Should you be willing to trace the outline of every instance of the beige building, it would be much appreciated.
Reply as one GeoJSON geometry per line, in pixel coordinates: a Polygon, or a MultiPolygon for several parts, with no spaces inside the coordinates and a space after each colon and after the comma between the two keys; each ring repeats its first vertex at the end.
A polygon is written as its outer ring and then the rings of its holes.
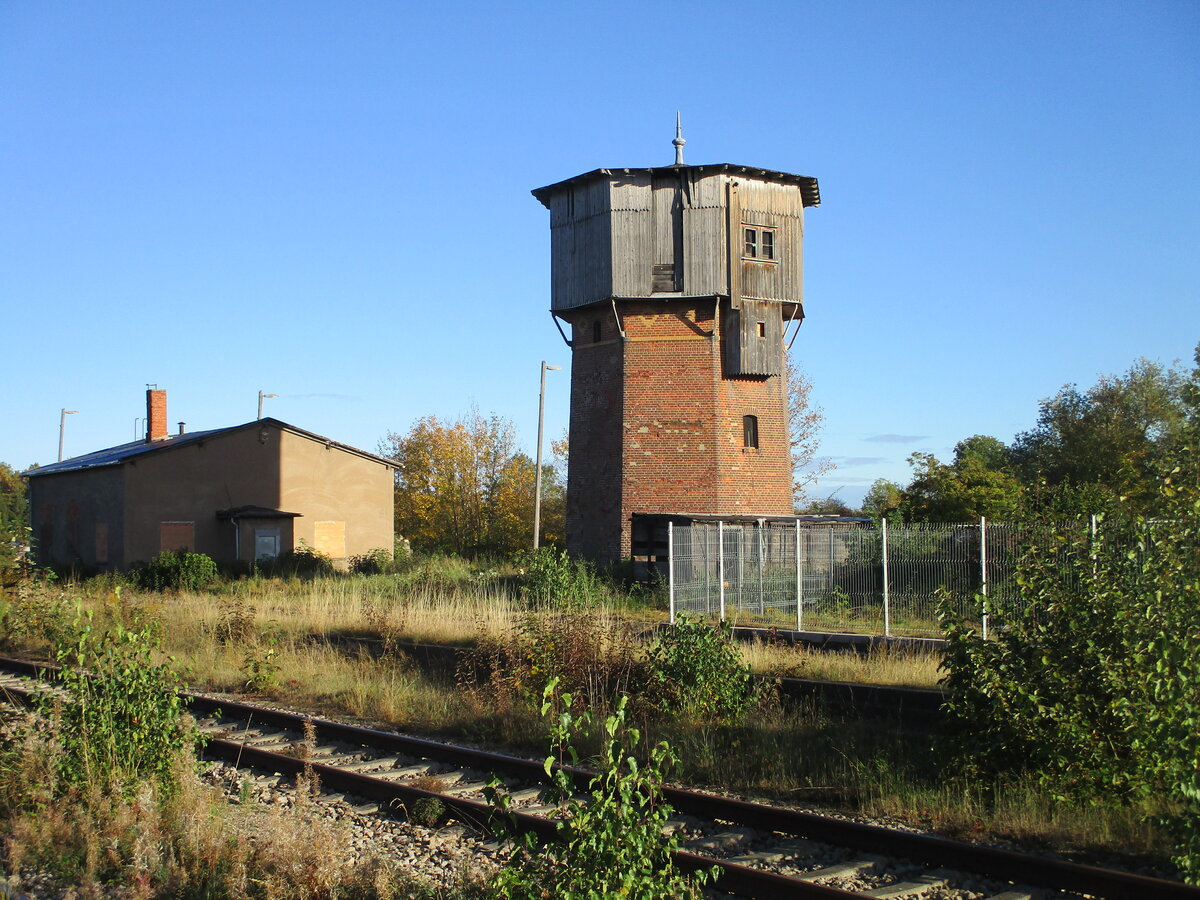
{"type": "Polygon", "coordinates": [[[124,570],[167,549],[204,553],[223,564],[275,558],[305,545],[338,561],[379,548],[392,552],[394,530],[394,465],[391,461],[271,418],[204,432],[167,434],[166,391],[147,390],[147,438],[28,471],[30,515],[40,564],[103,571],[124,570]]]}

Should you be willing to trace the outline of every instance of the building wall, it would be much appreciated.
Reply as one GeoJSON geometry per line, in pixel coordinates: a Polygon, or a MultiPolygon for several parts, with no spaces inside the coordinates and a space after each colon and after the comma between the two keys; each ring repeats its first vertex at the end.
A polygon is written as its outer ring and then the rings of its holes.
{"type": "Polygon", "coordinates": [[[590,559],[608,561],[620,559],[622,468],[622,418],[624,406],[624,375],[622,365],[622,343],[610,308],[579,313],[572,322],[572,351],[567,504],[567,545],[573,552],[590,559]],[[598,325],[600,341],[595,340],[598,325]]]}
{"type": "Polygon", "coordinates": [[[28,479],[31,525],[39,564],[64,568],[77,567],[83,570],[109,571],[121,567],[124,556],[123,507],[123,475],[121,467],[114,466],[91,470],[47,475],[28,479]]]}
{"type": "Polygon", "coordinates": [[[281,504],[280,445],[281,428],[265,422],[259,427],[241,429],[129,459],[122,468],[126,471],[125,567],[152,558],[164,549],[175,550],[181,547],[163,545],[179,542],[188,522],[193,522],[191,551],[206,554],[219,561],[232,562],[235,557],[233,525],[216,519],[217,510],[248,505],[288,509],[281,504]]]}
{"type": "Polygon", "coordinates": [[[791,459],[786,410],[786,381],[783,376],[726,378],[722,366],[722,337],[716,324],[714,300],[681,299],[665,301],[628,301],[618,305],[625,338],[617,334],[610,307],[572,315],[573,338],[570,458],[568,493],[568,546],[575,552],[602,562],[614,562],[631,554],[630,525],[634,513],[789,515],[792,511],[791,459]],[[747,414],[758,418],[759,448],[743,447],[743,418],[747,414]],[[602,325],[601,343],[593,341],[596,321],[602,325]]]}
{"type": "Polygon", "coordinates": [[[394,537],[394,470],[382,463],[285,430],[282,435],[281,480],[283,488],[279,505],[283,510],[304,513],[294,521],[294,536],[298,546],[301,541],[338,561],[379,548],[392,552],[394,537]]]}

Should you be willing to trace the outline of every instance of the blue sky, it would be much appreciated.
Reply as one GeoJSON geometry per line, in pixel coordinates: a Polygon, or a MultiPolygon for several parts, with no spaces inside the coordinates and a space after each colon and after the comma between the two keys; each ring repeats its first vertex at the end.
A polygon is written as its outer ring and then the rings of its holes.
{"type": "MultiPolygon", "coordinates": [[[[682,111],[688,163],[731,162],[817,176],[824,204],[808,214],[806,244],[807,319],[794,348],[827,418],[822,452],[840,465],[817,489],[854,502],[875,477],[907,480],[906,456],[917,449],[947,457],[958,439],[981,432],[1007,440],[1034,423],[1038,401],[1064,385],[1124,371],[1139,357],[1188,360],[1200,336],[1200,3],[1184,2],[575,3],[55,2],[0,0],[0,295],[7,374],[0,459],[19,467],[56,458],[60,408],[79,409],[66,425],[67,456],[132,440],[148,382],[168,389],[170,419],[196,431],[252,419],[259,389],[277,394],[267,413],[367,450],[427,413],[452,418],[474,406],[512,419],[526,449],[535,442],[539,361],[570,363],[549,315],[548,215],[528,191],[593,168],[670,164],[675,110],[682,111]]],[[[566,427],[567,372],[549,374],[546,431],[556,437],[566,427]]]]}

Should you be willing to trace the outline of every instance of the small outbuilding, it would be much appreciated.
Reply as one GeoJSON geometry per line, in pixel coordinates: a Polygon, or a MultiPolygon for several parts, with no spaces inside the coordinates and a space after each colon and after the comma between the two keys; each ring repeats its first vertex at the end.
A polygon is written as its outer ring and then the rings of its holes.
{"type": "Polygon", "coordinates": [[[29,489],[29,510],[39,564],[92,571],[124,570],[165,550],[204,553],[219,562],[234,564],[273,559],[305,545],[338,563],[379,548],[392,552],[394,529],[394,462],[269,417],[226,428],[168,435],[165,390],[147,390],[147,438],[26,471],[29,489]]]}

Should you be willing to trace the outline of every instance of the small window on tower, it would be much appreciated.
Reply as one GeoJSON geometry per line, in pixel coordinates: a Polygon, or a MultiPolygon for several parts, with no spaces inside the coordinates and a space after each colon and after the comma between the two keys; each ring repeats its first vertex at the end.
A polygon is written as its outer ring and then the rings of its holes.
{"type": "Polygon", "coordinates": [[[745,448],[759,448],[758,423],[757,417],[752,415],[747,415],[743,417],[743,444],[745,448]]]}
{"type": "Polygon", "coordinates": [[[760,338],[765,338],[766,334],[766,329],[765,322],[759,321],[757,324],[757,336],[760,338]]]}
{"type": "Polygon", "coordinates": [[[601,322],[597,320],[593,324],[593,342],[597,343],[601,341],[602,333],[602,327],[601,322]]]}
{"type": "Polygon", "coordinates": [[[752,259],[772,262],[776,260],[775,235],[775,229],[758,226],[754,227],[744,227],[744,247],[743,258],[752,259]]]}

